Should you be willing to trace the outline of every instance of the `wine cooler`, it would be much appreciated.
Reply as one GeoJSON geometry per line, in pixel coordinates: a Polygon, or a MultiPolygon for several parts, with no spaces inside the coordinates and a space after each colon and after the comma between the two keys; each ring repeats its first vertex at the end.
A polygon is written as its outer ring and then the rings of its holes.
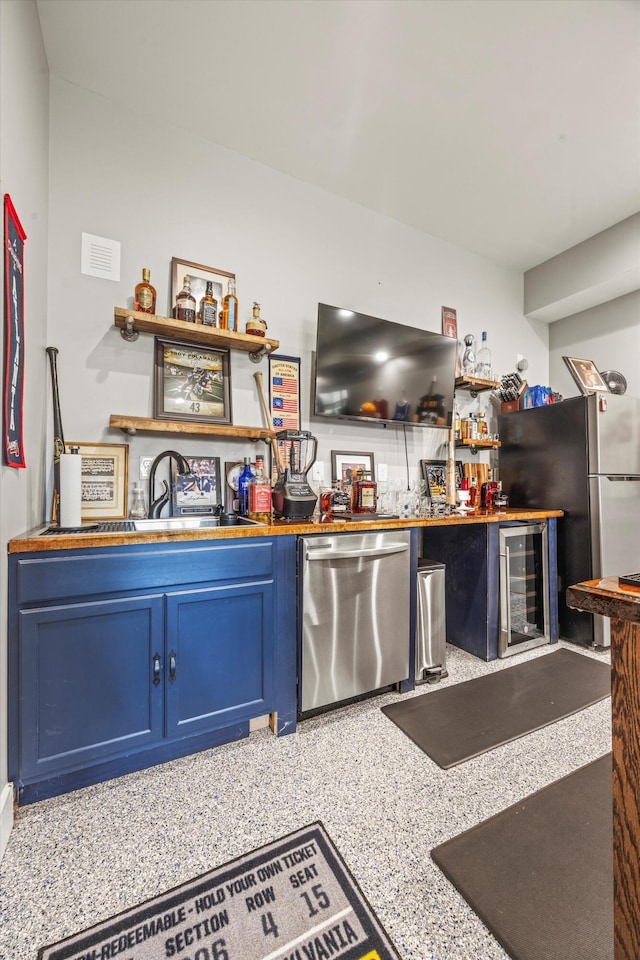
{"type": "Polygon", "coordinates": [[[501,525],[500,532],[500,627],[498,647],[498,656],[502,658],[550,642],[547,529],[544,523],[501,525]]]}

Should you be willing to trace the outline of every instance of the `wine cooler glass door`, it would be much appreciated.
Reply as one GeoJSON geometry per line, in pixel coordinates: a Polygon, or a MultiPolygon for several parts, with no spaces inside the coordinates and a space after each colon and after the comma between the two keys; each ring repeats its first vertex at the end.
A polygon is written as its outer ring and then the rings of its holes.
{"type": "Polygon", "coordinates": [[[500,630],[498,655],[504,657],[550,642],[549,619],[548,550],[546,524],[525,524],[500,528],[500,630]]]}

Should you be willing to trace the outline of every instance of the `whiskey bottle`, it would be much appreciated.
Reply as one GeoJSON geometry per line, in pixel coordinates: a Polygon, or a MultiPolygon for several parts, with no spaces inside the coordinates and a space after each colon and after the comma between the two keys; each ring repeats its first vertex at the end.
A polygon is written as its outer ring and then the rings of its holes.
{"type": "Polygon", "coordinates": [[[377,501],[377,484],[371,479],[370,472],[362,470],[358,470],[352,482],[351,493],[351,511],[355,514],[372,514],[376,513],[377,501]]]}
{"type": "Polygon", "coordinates": [[[212,281],[207,281],[205,294],[200,301],[199,315],[200,321],[203,325],[216,327],[218,324],[218,302],[213,296],[213,290],[212,281]]]}
{"type": "Polygon", "coordinates": [[[182,290],[178,294],[176,300],[175,315],[175,319],[186,322],[195,323],[196,317],[196,303],[195,298],[191,292],[190,276],[184,276],[184,282],[182,290]]]}
{"type": "Polygon", "coordinates": [[[227,330],[237,333],[238,327],[238,302],[236,294],[235,283],[234,279],[228,280],[228,293],[223,297],[222,320],[221,328],[227,330]]]}
{"type": "Polygon", "coordinates": [[[250,519],[270,524],[272,514],[272,491],[271,484],[264,470],[264,456],[256,455],[256,473],[249,483],[249,502],[248,515],[250,519]]]}
{"type": "Polygon", "coordinates": [[[260,303],[254,302],[252,310],[252,318],[246,321],[246,333],[254,336],[265,337],[267,326],[266,322],[260,316],[260,303]]]}
{"type": "Polygon", "coordinates": [[[135,286],[135,310],[143,313],[155,314],[156,298],[156,291],[150,282],[150,272],[149,268],[143,268],[142,273],[142,281],[135,286]]]}

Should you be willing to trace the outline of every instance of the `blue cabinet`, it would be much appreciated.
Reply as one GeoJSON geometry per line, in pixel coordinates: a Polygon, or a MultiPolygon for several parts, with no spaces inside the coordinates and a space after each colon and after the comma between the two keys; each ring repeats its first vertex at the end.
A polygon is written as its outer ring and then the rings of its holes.
{"type": "Polygon", "coordinates": [[[296,720],[295,588],[295,538],[279,537],[129,546],[10,555],[9,569],[10,777],[23,804],[248,735],[250,719],[270,713],[278,734],[293,732],[296,720]]]}
{"type": "Polygon", "coordinates": [[[213,729],[221,724],[269,713],[273,681],[272,602],[272,584],[259,582],[218,587],[169,595],[166,599],[166,613],[168,652],[166,723],[168,736],[182,736],[213,729]]]}
{"type": "Polygon", "coordinates": [[[48,607],[20,612],[19,620],[20,650],[19,696],[21,751],[21,774],[29,779],[76,768],[122,751],[158,743],[163,737],[161,684],[153,684],[155,639],[162,634],[162,598],[155,596],[48,607]]]}

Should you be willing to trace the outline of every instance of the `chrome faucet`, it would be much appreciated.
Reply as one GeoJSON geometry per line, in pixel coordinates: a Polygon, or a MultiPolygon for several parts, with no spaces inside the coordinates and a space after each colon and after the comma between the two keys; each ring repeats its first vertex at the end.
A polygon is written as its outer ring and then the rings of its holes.
{"type": "Polygon", "coordinates": [[[189,474],[192,471],[186,458],[176,451],[172,450],[166,450],[157,456],[152,463],[149,474],[149,518],[154,519],[159,518],[165,504],[170,503],[170,495],[169,486],[166,481],[163,481],[163,493],[156,499],[154,499],[155,476],[157,468],[161,461],[165,459],[172,459],[176,462],[179,474],[189,474]]]}

